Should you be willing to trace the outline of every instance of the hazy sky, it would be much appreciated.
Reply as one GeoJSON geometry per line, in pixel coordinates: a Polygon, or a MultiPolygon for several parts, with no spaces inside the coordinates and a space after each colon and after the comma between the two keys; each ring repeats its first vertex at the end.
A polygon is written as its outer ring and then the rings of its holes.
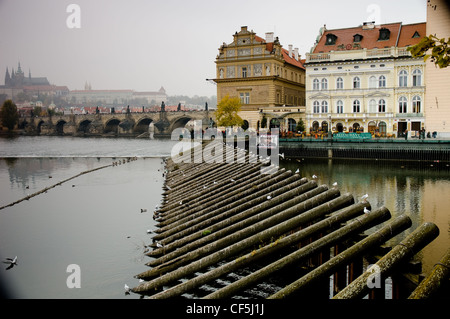
{"type": "Polygon", "coordinates": [[[16,69],[19,61],[26,76],[30,68],[33,77],[47,77],[51,84],[66,85],[70,90],[83,89],[86,81],[90,82],[93,89],[131,89],[139,91],[157,91],[162,85],[169,95],[216,95],[216,86],[204,80],[215,77],[215,60],[221,43],[232,43],[234,33],[245,25],[263,38],[266,32],[274,32],[286,49],[290,43],[298,49],[303,58],[314,43],[320,29],[325,23],[328,29],[351,27],[373,20],[379,23],[402,22],[406,24],[426,21],[426,0],[344,0],[340,1],[324,0],[305,1],[301,0],[228,0],[224,1],[206,0],[0,0],[0,84],[4,84],[4,75],[7,67],[16,69]],[[80,8],[78,21],[75,11],[66,12],[69,4],[76,4],[80,8]],[[75,27],[79,21],[79,28],[69,28],[67,20],[75,27]]]}

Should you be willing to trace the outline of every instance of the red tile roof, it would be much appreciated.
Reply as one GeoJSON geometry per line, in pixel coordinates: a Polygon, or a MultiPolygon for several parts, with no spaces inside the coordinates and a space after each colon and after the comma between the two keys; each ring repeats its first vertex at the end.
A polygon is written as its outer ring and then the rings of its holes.
{"type": "MultiPolygon", "coordinates": [[[[296,60],[293,54],[293,58],[289,57],[289,51],[283,48],[282,47],[282,51],[283,57],[286,63],[287,63],[300,68],[305,69],[304,65],[305,60],[296,60]]],[[[273,42],[269,42],[271,43],[266,43],[266,50],[270,52],[273,50],[273,42]]],[[[256,35],[255,36],[255,40],[259,42],[264,43],[265,41],[266,40],[256,35]]]]}
{"type": "Polygon", "coordinates": [[[402,25],[402,23],[391,23],[389,24],[377,25],[372,28],[364,28],[362,25],[357,27],[339,29],[327,30],[323,33],[313,51],[313,53],[319,53],[341,50],[364,49],[362,48],[370,49],[390,47],[403,47],[407,45],[413,45],[419,42],[424,35],[425,37],[425,29],[426,23],[420,23],[408,25],[402,25]],[[381,28],[387,28],[390,32],[390,36],[388,40],[379,40],[379,33],[381,28]],[[336,36],[336,42],[332,45],[326,45],[327,34],[332,34],[336,36]],[[359,42],[354,42],[354,35],[358,34],[362,36],[362,40],[359,42]],[[416,30],[422,36],[419,38],[412,38],[415,32],[416,30]]]}
{"type": "Polygon", "coordinates": [[[415,23],[417,24],[402,25],[401,31],[399,39],[397,46],[400,47],[404,47],[417,44],[425,35],[426,37],[426,23],[415,23]],[[417,31],[418,37],[412,38],[417,31]]]}

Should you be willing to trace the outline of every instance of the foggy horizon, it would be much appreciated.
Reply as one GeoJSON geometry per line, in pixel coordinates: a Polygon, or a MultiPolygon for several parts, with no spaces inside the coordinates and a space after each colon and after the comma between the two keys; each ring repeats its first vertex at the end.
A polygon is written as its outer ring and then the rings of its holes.
{"type": "Polygon", "coordinates": [[[33,1],[21,0],[0,0],[0,70],[3,84],[6,68],[11,73],[12,69],[16,70],[19,62],[26,77],[31,70],[31,77],[47,77],[50,83],[59,86],[67,86],[69,90],[83,90],[86,82],[90,84],[93,90],[112,90],[157,91],[163,86],[167,95],[204,96],[210,97],[217,94],[215,85],[206,80],[216,77],[215,59],[223,42],[232,43],[234,32],[239,32],[241,26],[246,26],[262,38],[266,32],[274,32],[285,49],[290,44],[297,47],[303,59],[313,45],[320,29],[325,23],[328,29],[351,27],[359,25],[366,21],[373,20],[378,24],[397,22],[408,24],[426,21],[426,0],[403,1],[342,1],[320,0],[313,3],[305,1],[285,0],[277,2],[247,0],[243,1],[230,0],[225,6],[213,1],[197,0],[183,1],[177,0],[155,1],[134,0],[130,1],[44,0],[33,1]],[[79,7],[79,21],[71,19],[75,11],[68,10],[71,3],[79,7]]]}

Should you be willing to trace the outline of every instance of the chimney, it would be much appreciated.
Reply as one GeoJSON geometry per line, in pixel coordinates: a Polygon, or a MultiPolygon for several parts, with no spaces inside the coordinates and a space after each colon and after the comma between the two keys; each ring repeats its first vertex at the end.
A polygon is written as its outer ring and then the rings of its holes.
{"type": "Polygon", "coordinates": [[[265,32],[265,37],[266,43],[273,43],[274,41],[274,33],[272,32],[267,32],[266,34],[265,32]]]}
{"type": "Polygon", "coordinates": [[[370,21],[372,22],[363,22],[363,24],[362,29],[364,30],[373,29],[375,26],[375,21],[370,21]]]}
{"type": "Polygon", "coordinates": [[[292,57],[293,53],[292,55],[293,52],[292,51],[293,45],[291,44],[288,45],[289,49],[289,57],[293,58],[292,57]]]}
{"type": "Polygon", "coordinates": [[[241,32],[246,32],[247,30],[247,26],[241,26],[241,32]]]}
{"type": "Polygon", "coordinates": [[[297,60],[299,60],[299,55],[298,51],[299,49],[298,48],[294,48],[294,54],[295,60],[299,61],[297,60]]]}

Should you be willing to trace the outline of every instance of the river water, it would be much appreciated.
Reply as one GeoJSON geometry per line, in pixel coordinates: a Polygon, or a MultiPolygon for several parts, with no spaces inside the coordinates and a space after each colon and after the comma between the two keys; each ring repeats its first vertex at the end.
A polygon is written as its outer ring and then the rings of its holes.
{"type": "MultiPolygon", "coordinates": [[[[154,207],[162,201],[162,158],[170,155],[176,141],[139,139],[50,137],[17,137],[12,139],[0,138],[0,207],[11,203],[80,173],[134,156],[138,159],[116,166],[103,168],[77,177],[30,199],[0,210],[0,259],[18,256],[18,265],[8,270],[0,269],[0,283],[3,295],[9,298],[45,299],[64,298],[140,298],[135,294],[125,295],[124,284],[132,287],[139,284],[133,276],[146,270],[148,258],[145,253],[151,237],[146,230],[155,228],[152,214],[154,207]],[[148,213],[141,213],[140,208],[146,208],[148,213]]],[[[319,184],[331,184],[337,181],[341,192],[351,192],[356,198],[368,192],[372,207],[386,206],[394,216],[405,213],[413,219],[413,229],[425,221],[436,222],[442,233],[421,255],[425,271],[430,270],[450,244],[450,215],[448,211],[450,204],[450,170],[447,164],[438,163],[390,162],[305,159],[281,161],[280,166],[295,171],[298,167],[302,175],[309,178],[314,174],[318,176],[319,184]]]]}

